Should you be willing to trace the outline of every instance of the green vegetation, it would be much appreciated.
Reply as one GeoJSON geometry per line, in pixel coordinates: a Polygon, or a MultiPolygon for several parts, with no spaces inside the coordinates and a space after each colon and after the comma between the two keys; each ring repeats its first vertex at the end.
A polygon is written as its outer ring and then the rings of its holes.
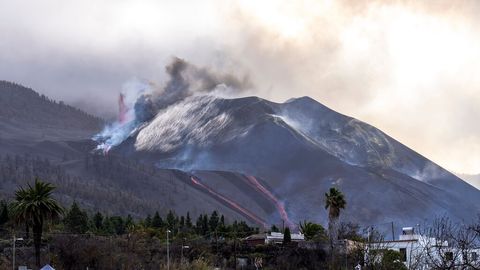
{"type": "Polygon", "coordinates": [[[304,234],[306,240],[315,240],[313,239],[320,240],[324,240],[327,238],[325,230],[320,224],[313,223],[311,222],[307,222],[305,219],[304,223],[300,222],[299,227],[301,233],[304,234]]]}
{"type": "Polygon", "coordinates": [[[44,183],[37,179],[32,187],[29,183],[27,188],[20,188],[15,194],[15,200],[11,206],[11,210],[13,218],[16,222],[25,224],[27,228],[31,226],[33,231],[34,244],[35,248],[36,265],[40,267],[40,249],[42,236],[44,225],[47,221],[52,221],[60,217],[63,213],[63,209],[52,197],[52,192],[55,188],[54,186],[48,183],[44,183]]]}
{"type": "MultiPolygon", "coordinates": [[[[259,229],[248,225],[245,221],[227,221],[224,215],[217,211],[202,214],[193,220],[189,212],[184,215],[179,215],[172,210],[162,213],[158,210],[144,218],[134,218],[130,215],[122,216],[89,211],[82,209],[79,202],[74,201],[65,211],[52,197],[55,186],[37,179],[34,184],[19,189],[15,194],[15,198],[12,202],[0,201],[0,251],[0,269],[11,269],[11,237],[14,232],[25,239],[17,247],[17,264],[28,265],[49,263],[60,269],[82,269],[88,268],[109,270],[120,269],[166,269],[166,261],[167,231],[169,231],[170,269],[211,269],[217,267],[223,269],[235,269],[239,261],[246,261],[249,266],[244,269],[252,269],[254,262],[262,262],[263,269],[351,269],[359,263],[363,264],[365,239],[359,231],[359,226],[351,223],[341,224],[337,235],[343,239],[355,240],[358,245],[347,253],[335,253],[332,261],[328,259],[328,240],[325,229],[321,225],[306,220],[299,223],[299,230],[306,235],[307,242],[300,245],[291,238],[291,228],[284,228],[283,245],[248,244],[245,237],[259,233],[259,229]],[[33,232],[33,242],[29,237],[30,228],[33,232]]],[[[374,264],[366,265],[366,269],[405,269],[398,252],[385,250],[374,264]]],[[[329,197],[329,207],[343,209],[345,202],[340,192],[331,190],[329,197]]],[[[273,224],[271,231],[280,231],[273,224]]]]}

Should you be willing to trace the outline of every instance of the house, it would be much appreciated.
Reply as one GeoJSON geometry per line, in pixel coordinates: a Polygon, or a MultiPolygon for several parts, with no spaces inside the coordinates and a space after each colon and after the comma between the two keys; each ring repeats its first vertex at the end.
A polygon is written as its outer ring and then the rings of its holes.
{"type": "Polygon", "coordinates": [[[443,264],[452,264],[459,265],[467,261],[472,264],[480,266],[480,259],[478,256],[480,249],[475,249],[461,250],[457,247],[449,246],[448,241],[444,241],[428,236],[416,234],[413,227],[404,227],[398,240],[384,241],[369,243],[365,246],[366,261],[371,260],[379,260],[382,258],[375,257],[371,251],[394,250],[400,252],[402,262],[410,269],[431,269],[443,264]]]}
{"type": "MultiPolygon", "coordinates": [[[[268,244],[282,244],[283,242],[284,235],[283,233],[275,232],[270,232],[272,233],[267,233],[257,234],[251,235],[243,239],[248,245],[252,246],[268,244]]],[[[299,233],[292,233],[291,236],[291,241],[297,243],[306,241],[305,240],[305,238],[303,234],[299,233]]]]}
{"type": "MultiPolygon", "coordinates": [[[[283,233],[275,232],[270,232],[272,233],[266,234],[265,244],[282,244],[283,242],[284,235],[283,233]]],[[[291,233],[291,241],[294,242],[301,242],[305,241],[305,239],[304,235],[299,232],[300,233],[291,233]]]]}

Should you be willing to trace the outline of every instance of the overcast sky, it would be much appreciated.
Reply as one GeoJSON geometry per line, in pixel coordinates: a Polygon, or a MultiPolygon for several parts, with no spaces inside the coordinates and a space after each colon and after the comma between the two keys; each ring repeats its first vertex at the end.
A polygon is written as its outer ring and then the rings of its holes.
{"type": "Polygon", "coordinates": [[[174,55],[196,64],[249,77],[255,87],[251,93],[275,101],[307,95],[336,110],[374,125],[405,144],[450,170],[465,173],[480,173],[480,26],[480,2],[476,1],[364,1],[192,1],[87,0],[77,1],[49,0],[44,1],[0,0],[0,78],[29,86],[40,92],[106,117],[112,116],[117,109],[117,96],[124,83],[135,78],[161,83],[165,80],[164,67],[174,55]]]}

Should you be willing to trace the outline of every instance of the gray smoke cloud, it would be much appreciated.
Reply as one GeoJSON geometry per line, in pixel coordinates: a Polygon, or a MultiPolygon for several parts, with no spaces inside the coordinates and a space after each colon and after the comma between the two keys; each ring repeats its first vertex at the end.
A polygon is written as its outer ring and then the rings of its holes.
{"type": "Polygon", "coordinates": [[[166,66],[166,72],[169,78],[164,88],[155,90],[151,93],[141,95],[137,100],[135,104],[136,119],[142,122],[150,120],[157,112],[175,103],[195,94],[207,94],[220,89],[221,86],[221,92],[228,92],[231,94],[235,94],[253,87],[246,75],[241,80],[231,74],[223,74],[217,73],[205,67],[198,67],[178,57],[174,57],[171,63],[166,66]]]}
{"type": "MultiPolygon", "coordinates": [[[[55,99],[60,99],[106,118],[116,118],[118,95],[126,81],[134,78],[164,86],[170,75],[159,73],[174,54],[198,66],[206,66],[225,74],[248,74],[255,87],[237,94],[258,96],[280,102],[290,98],[307,95],[336,110],[372,124],[446,168],[457,172],[476,173],[480,171],[480,125],[473,124],[480,119],[480,76],[476,73],[480,68],[480,16],[480,2],[467,0],[451,1],[442,0],[434,1],[318,1],[314,0],[294,1],[225,1],[213,0],[201,1],[107,0],[100,2],[93,0],[70,2],[58,0],[32,1],[22,0],[12,1],[0,0],[0,78],[27,85],[55,99]]],[[[201,84],[209,85],[206,78],[201,84]]]]}
{"type": "Polygon", "coordinates": [[[120,144],[132,134],[136,131],[139,126],[152,119],[163,110],[191,96],[198,95],[235,95],[252,87],[252,85],[246,76],[242,79],[239,79],[233,75],[224,73],[219,73],[205,67],[198,67],[178,57],[174,57],[171,62],[165,69],[168,79],[164,86],[160,87],[154,84],[143,81],[132,81],[124,86],[119,100],[120,112],[119,119],[108,125],[98,134],[93,137],[98,143],[97,150],[108,152],[111,148],[120,144]]]}

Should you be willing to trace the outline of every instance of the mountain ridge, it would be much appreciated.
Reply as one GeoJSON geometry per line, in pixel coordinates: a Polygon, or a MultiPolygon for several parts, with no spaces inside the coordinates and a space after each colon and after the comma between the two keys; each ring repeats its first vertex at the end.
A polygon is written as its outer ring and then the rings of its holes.
{"type": "MultiPolygon", "coordinates": [[[[244,218],[257,225],[278,224],[287,219],[294,223],[304,220],[309,220],[326,225],[327,213],[323,206],[323,194],[333,185],[346,194],[348,204],[342,215],[343,220],[366,225],[388,221],[400,226],[417,224],[437,216],[448,215],[456,220],[466,220],[479,210],[479,191],[371,125],[339,113],[308,97],[295,98],[283,103],[277,103],[256,97],[224,99],[209,95],[188,97],[159,111],[153,119],[142,124],[130,134],[123,143],[111,149],[107,156],[95,151],[95,142],[89,139],[96,129],[76,135],[78,128],[72,129],[72,134],[56,133],[44,136],[49,127],[37,127],[42,132],[33,132],[29,137],[15,137],[0,131],[0,154],[38,155],[64,170],[89,190],[103,190],[109,202],[118,202],[130,197],[131,205],[115,203],[122,207],[112,207],[113,213],[147,214],[156,209],[162,212],[171,209],[184,214],[189,210],[196,215],[217,209],[225,213],[227,218],[244,218]]],[[[99,197],[76,192],[62,182],[55,180],[63,202],[70,202],[74,199],[84,206],[108,209],[109,206],[98,202],[99,197]]],[[[9,179],[0,177],[0,183],[6,192],[14,187],[9,179]]],[[[22,125],[29,124],[21,119],[14,119],[22,125]]],[[[67,110],[59,110],[56,116],[60,116],[67,110]]],[[[50,114],[38,114],[48,119],[50,114]]],[[[82,120],[72,126],[82,126],[82,120]]],[[[52,129],[63,127],[61,122],[52,129]]],[[[52,107],[59,106],[52,103],[45,103],[52,107]]]]}
{"type": "Polygon", "coordinates": [[[2,138],[39,140],[40,139],[60,140],[67,139],[84,139],[89,137],[100,130],[103,125],[103,120],[100,119],[71,106],[67,105],[62,102],[58,102],[36,92],[32,89],[18,84],[6,81],[0,80],[0,132],[2,138]]]}

